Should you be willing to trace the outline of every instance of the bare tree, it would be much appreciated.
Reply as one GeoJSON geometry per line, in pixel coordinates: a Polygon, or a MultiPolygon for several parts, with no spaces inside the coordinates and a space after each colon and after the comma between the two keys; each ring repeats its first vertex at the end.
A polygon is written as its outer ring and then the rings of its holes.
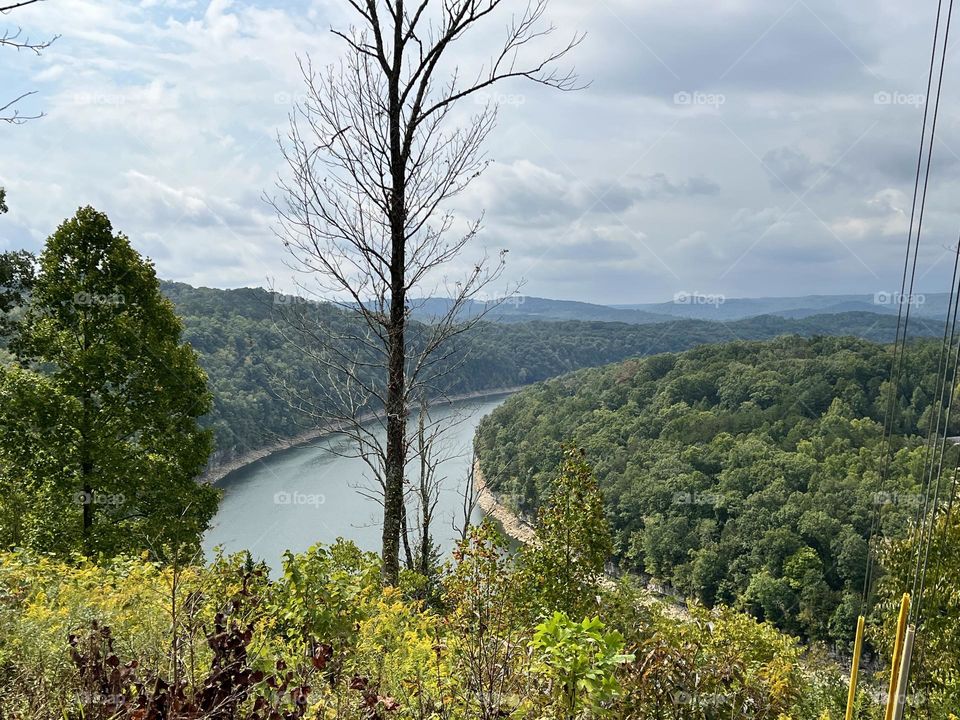
{"type": "Polygon", "coordinates": [[[505,0],[346,0],[356,13],[358,26],[331,31],[346,43],[345,57],[336,65],[316,73],[308,57],[300,62],[307,95],[291,114],[289,132],[280,142],[288,170],[278,183],[282,200],[270,200],[278,214],[279,234],[292,256],[291,266],[310,277],[300,288],[318,298],[339,303],[354,320],[345,332],[303,327],[323,381],[333,383],[326,405],[303,395],[299,398],[314,414],[350,428],[363,445],[383,494],[383,580],[393,585],[398,580],[401,527],[404,511],[404,470],[412,449],[406,426],[412,402],[444,392],[441,381],[456,351],[451,340],[471,325],[462,319],[469,302],[501,274],[504,256],[497,262],[480,261],[455,284],[442,277],[444,269],[480,231],[481,219],[462,224],[449,209],[448,202],[461,193],[488,165],[482,146],[495,125],[496,102],[479,103],[469,119],[453,116],[458,103],[512,77],[567,91],[579,88],[576,73],[555,68],[584,38],[581,34],[530,61],[525,58],[556,29],[544,20],[548,0],[531,0],[522,13],[509,18],[504,42],[489,61],[466,73],[451,59],[463,37],[508,4],[505,0]],[[429,297],[428,282],[444,288],[450,300],[445,309],[410,337],[416,298],[429,297]],[[385,446],[357,421],[379,411],[385,430],[385,446]]]}
{"type": "Polygon", "coordinates": [[[479,498],[476,481],[477,455],[475,447],[471,452],[471,458],[465,484],[461,493],[462,504],[460,511],[460,518],[462,525],[457,525],[457,518],[453,518],[452,527],[461,543],[465,542],[468,538],[473,515],[479,502],[479,498]]]}
{"type": "Polygon", "coordinates": [[[430,579],[435,571],[435,560],[439,549],[434,537],[437,518],[437,509],[446,476],[440,474],[440,469],[446,461],[464,457],[463,448],[447,441],[446,435],[461,423],[468,419],[466,415],[453,414],[442,424],[431,423],[430,403],[427,398],[421,398],[413,455],[417,465],[416,477],[408,492],[412,505],[416,510],[416,522],[410,527],[404,527],[403,531],[412,537],[416,552],[411,554],[415,561],[410,568],[430,579]]]}
{"type": "MultiPolygon", "coordinates": [[[[32,41],[29,37],[24,36],[22,28],[18,27],[16,30],[4,29],[0,35],[0,46],[14,49],[18,51],[27,51],[39,55],[53,43],[59,36],[54,36],[48,40],[38,41],[32,41]]],[[[22,114],[16,106],[21,101],[37,91],[26,91],[7,101],[0,100],[0,121],[12,124],[21,124],[29,120],[42,117],[43,113],[31,114],[22,114]]],[[[14,10],[33,4],[42,0],[22,0],[21,2],[9,3],[0,5],[0,14],[6,15],[14,10]]]]}

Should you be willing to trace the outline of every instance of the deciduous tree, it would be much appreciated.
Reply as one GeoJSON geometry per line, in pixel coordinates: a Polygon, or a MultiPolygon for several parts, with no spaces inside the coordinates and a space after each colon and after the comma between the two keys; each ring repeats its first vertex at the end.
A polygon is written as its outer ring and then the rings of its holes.
{"type": "Polygon", "coordinates": [[[556,63],[579,43],[581,35],[537,56],[535,46],[554,32],[544,20],[548,0],[534,0],[509,21],[505,41],[485,66],[474,68],[459,67],[456,54],[464,38],[507,7],[505,0],[350,0],[359,26],[333,32],[347,44],[342,62],[318,74],[307,59],[302,64],[307,96],[292,112],[289,133],[281,144],[289,173],[279,181],[282,199],[275,202],[282,237],[296,268],[317,281],[304,291],[341,304],[357,321],[348,338],[301,319],[292,323],[305,351],[315,357],[320,383],[331,388],[321,402],[299,403],[321,421],[337,423],[355,437],[374,475],[383,499],[382,569],[387,583],[397,583],[404,500],[404,468],[413,451],[406,424],[414,402],[444,393],[443,378],[457,354],[453,340],[471,324],[463,321],[466,304],[498,276],[503,264],[480,260],[457,282],[446,282],[443,270],[480,231],[480,220],[463,222],[450,211],[449,202],[464,191],[488,164],[482,148],[494,126],[497,105],[480,95],[507,79],[524,79],[566,91],[578,87],[575,73],[557,70],[556,63]],[[450,301],[419,337],[410,337],[408,321],[419,299],[431,295],[430,284],[450,301]],[[379,412],[386,442],[361,421],[379,412]],[[455,111],[466,98],[481,98],[472,117],[455,111]]]}
{"type": "MultiPolygon", "coordinates": [[[[211,398],[194,350],[181,341],[182,326],[170,302],[162,296],[153,266],[136,252],[123,234],[115,233],[106,215],[86,206],[62,224],[46,243],[28,308],[14,346],[24,363],[32,362],[48,372],[49,379],[75,410],[68,423],[75,438],[75,471],[60,479],[59,493],[76,501],[76,521],[86,553],[111,553],[176,544],[196,544],[217,506],[217,490],[195,483],[211,451],[211,434],[199,428],[196,420],[210,409],[211,398]]],[[[43,438],[53,448],[63,440],[52,425],[43,438]]]]}

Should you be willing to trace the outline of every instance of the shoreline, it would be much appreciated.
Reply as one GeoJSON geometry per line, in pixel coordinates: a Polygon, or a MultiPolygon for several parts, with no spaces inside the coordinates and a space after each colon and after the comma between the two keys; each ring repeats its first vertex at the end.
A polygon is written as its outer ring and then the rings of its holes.
{"type": "MultiPolygon", "coordinates": [[[[255,449],[249,450],[230,461],[218,464],[202,473],[198,478],[198,482],[215,486],[232,473],[251,465],[276,453],[302,446],[309,442],[337,433],[345,426],[342,422],[304,431],[290,438],[276,441],[255,449]]],[[[507,388],[477,391],[454,396],[437,401],[435,405],[447,405],[465,401],[496,397],[497,396],[514,394],[528,386],[516,386],[507,388]]],[[[373,413],[362,418],[361,422],[368,422],[377,416],[373,413]]]]}
{"type": "Polygon", "coordinates": [[[477,506],[482,510],[484,514],[491,517],[499,523],[505,535],[516,542],[526,545],[536,543],[536,536],[534,528],[524,521],[500,501],[487,486],[485,479],[480,468],[479,459],[475,459],[473,469],[474,483],[477,499],[477,506]]]}
{"type": "MultiPolygon", "coordinates": [[[[480,468],[479,457],[474,460],[474,485],[477,495],[477,506],[486,514],[498,522],[504,534],[510,539],[523,545],[535,545],[537,541],[534,528],[517,515],[499,500],[488,487],[480,468]]],[[[643,604],[648,606],[658,602],[667,616],[680,621],[689,621],[692,617],[685,601],[667,592],[650,581],[642,583],[647,599],[643,604]]],[[[608,590],[616,589],[616,580],[608,574],[599,583],[608,590]]]]}

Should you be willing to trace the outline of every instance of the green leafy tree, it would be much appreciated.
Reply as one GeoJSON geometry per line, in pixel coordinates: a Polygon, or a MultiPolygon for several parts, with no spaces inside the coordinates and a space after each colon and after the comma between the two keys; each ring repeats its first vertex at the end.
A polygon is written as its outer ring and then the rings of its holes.
{"type": "Polygon", "coordinates": [[[5,367],[0,365],[0,484],[0,548],[27,547],[65,553],[74,548],[80,529],[77,523],[64,523],[64,518],[77,517],[79,505],[62,488],[76,471],[75,452],[77,436],[75,432],[76,402],[60,393],[58,387],[46,376],[17,366],[5,367]]]}
{"type": "Polygon", "coordinates": [[[444,624],[457,641],[451,643],[456,670],[463,676],[465,689],[461,694],[465,716],[486,720],[494,720],[504,717],[509,698],[517,693],[522,680],[527,648],[527,628],[518,623],[512,588],[515,578],[506,540],[488,517],[478,525],[469,527],[466,536],[453,552],[454,562],[444,580],[444,624]]]}
{"type": "MultiPolygon", "coordinates": [[[[861,595],[869,532],[877,515],[882,535],[903,534],[916,510],[917,487],[923,472],[925,427],[916,425],[937,383],[939,347],[929,342],[912,343],[906,355],[887,485],[881,488],[885,379],[889,374],[889,349],[856,338],[781,338],[771,341],[708,345],[676,355],[633,360],[594,370],[583,370],[528,388],[502,405],[479,425],[476,444],[482,470],[492,490],[526,513],[543,506],[553,489],[553,457],[563,441],[587,448],[616,541],[615,556],[621,568],[647,574],[678,592],[709,604],[728,603],[810,638],[848,642],[857,617],[851,599],[861,595]]],[[[960,433],[954,412],[949,433],[960,433]]]]}
{"type": "MultiPolygon", "coordinates": [[[[31,288],[34,278],[34,256],[26,251],[8,251],[0,254],[0,342],[8,337],[15,327],[16,323],[14,314],[23,304],[31,288]]],[[[2,207],[2,195],[0,195],[0,207],[2,207]]]]}
{"type": "Polygon", "coordinates": [[[520,560],[521,587],[527,588],[536,613],[561,611],[574,616],[585,616],[595,605],[606,563],[613,553],[613,545],[602,497],[596,479],[581,449],[567,448],[551,494],[537,521],[537,544],[524,548],[520,560]]]}
{"type": "MultiPolygon", "coordinates": [[[[928,573],[922,598],[922,623],[919,627],[911,667],[911,693],[922,703],[917,712],[931,718],[947,718],[949,710],[960,708],[960,616],[960,515],[953,506],[948,518],[942,513],[934,527],[927,565],[928,573]]],[[[886,573],[879,584],[876,612],[878,635],[875,640],[887,658],[892,651],[898,607],[902,593],[910,588],[918,555],[919,531],[907,537],[886,543],[880,552],[880,563],[886,573]]]]}
{"type": "Polygon", "coordinates": [[[634,661],[633,654],[624,654],[624,639],[618,632],[605,632],[605,625],[598,617],[586,618],[581,622],[572,621],[565,614],[557,612],[536,627],[531,646],[538,656],[536,667],[549,681],[548,694],[552,701],[549,711],[555,717],[572,720],[587,711],[600,710],[616,696],[619,686],[616,675],[617,666],[634,661]]]}
{"type": "MultiPolygon", "coordinates": [[[[182,326],[170,302],[162,296],[153,266],[133,249],[125,236],[114,232],[106,215],[87,206],[62,224],[48,240],[15,347],[23,362],[33,362],[45,370],[59,393],[77,408],[69,419],[75,439],[76,471],[57,477],[58,492],[77,501],[78,513],[63,518],[63,523],[79,522],[83,551],[93,554],[152,548],[159,553],[164,546],[195,547],[217,507],[217,490],[195,483],[211,452],[211,433],[200,429],[196,420],[211,408],[211,398],[194,350],[181,341],[182,326]]],[[[62,439],[50,432],[44,438],[52,453],[62,439]]]]}

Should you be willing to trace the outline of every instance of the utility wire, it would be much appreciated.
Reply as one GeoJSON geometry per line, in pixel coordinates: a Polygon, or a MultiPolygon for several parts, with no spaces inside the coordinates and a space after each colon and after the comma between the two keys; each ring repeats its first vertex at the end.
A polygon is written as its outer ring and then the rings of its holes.
{"type": "MultiPolygon", "coordinates": [[[[920,224],[914,238],[914,228],[920,184],[930,107],[930,98],[939,39],[943,0],[938,0],[935,27],[930,57],[921,134],[918,152],[911,211],[898,307],[897,325],[891,365],[891,379],[890,394],[886,406],[881,448],[880,492],[884,492],[889,482],[890,448],[899,396],[904,356],[909,325],[910,309],[916,272],[916,259],[920,236],[920,224]],[[908,270],[910,278],[908,296],[907,291],[908,270]],[[904,312],[905,298],[909,299],[904,312]]],[[[866,613],[874,568],[873,554],[870,549],[870,545],[880,526],[880,504],[875,497],[874,511],[868,538],[868,547],[860,614],[866,613]]],[[[926,196],[926,188],[929,177],[930,163],[928,155],[920,213],[921,220],[926,196]]],[[[934,117],[930,145],[932,151],[936,122],[934,117]]]]}
{"type": "MultiPolygon", "coordinates": [[[[923,509],[912,590],[913,600],[910,611],[910,619],[917,624],[922,607],[923,593],[925,588],[931,536],[937,513],[942,472],[943,457],[946,447],[946,437],[951,413],[957,365],[960,360],[960,355],[954,363],[953,376],[949,376],[949,361],[942,369],[942,379],[938,378],[942,392],[936,400],[938,404],[936,432],[928,438],[931,450],[931,465],[925,481],[923,509]],[[942,440],[940,430],[940,421],[943,413],[945,421],[942,440]],[[935,473],[933,459],[937,454],[939,445],[939,457],[935,473]],[[944,393],[948,394],[946,412],[943,412],[944,393]],[[931,505],[931,489],[935,489],[931,505]],[[949,380],[949,392],[945,389],[949,380]],[[929,523],[930,533],[926,532],[929,523]]],[[[918,245],[922,220],[941,96],[954,1],[950,0],[944,34],[943,50],[941,57],[927,161],[927,168],[917,240],[918,245]]],[[[956,303],[955,275],[950,287],[950,294],[945,323],[945,334],[952,321],[953,326],[948,347],[945,336],[941,352],[949,353],[952,349],[957,310],[956,303]]],[[[960,259],[960,244],[957,252],[960,259]]]]}

